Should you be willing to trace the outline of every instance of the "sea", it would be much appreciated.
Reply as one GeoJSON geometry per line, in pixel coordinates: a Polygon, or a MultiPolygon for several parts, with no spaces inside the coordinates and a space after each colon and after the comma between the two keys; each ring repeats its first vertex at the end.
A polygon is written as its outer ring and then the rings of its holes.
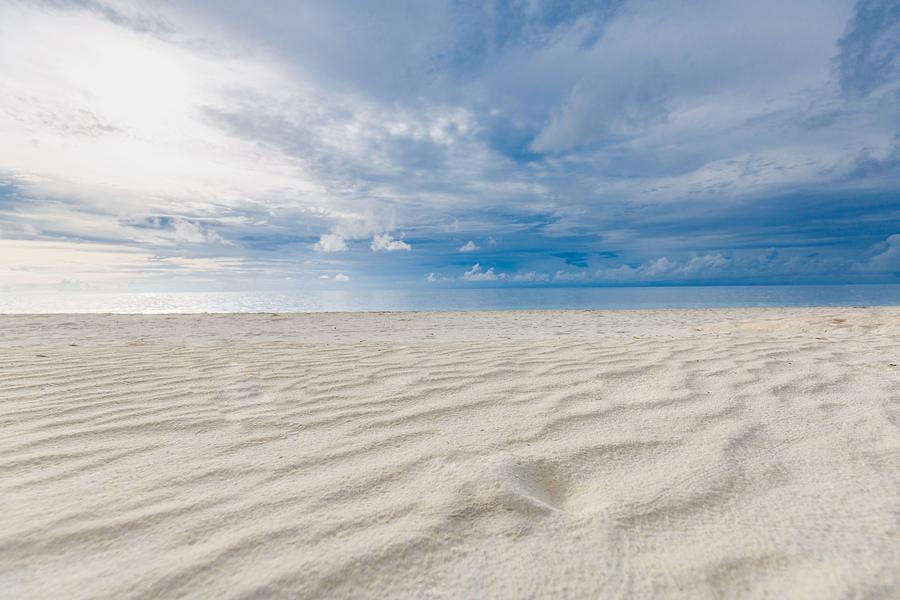
{"type": "Polygon", "coordinates": [[[0,293],[0,313],[13,314],[58,313],[207,313],[304,312],[458,311],[650,309],[673,308],[864,306],[900,305],[900,284],[861,285],[699,286],[657,287],[529,288],[434,289],[430,290],[326,290],[279,292],[182,292],[160,293],[0,293]]]}

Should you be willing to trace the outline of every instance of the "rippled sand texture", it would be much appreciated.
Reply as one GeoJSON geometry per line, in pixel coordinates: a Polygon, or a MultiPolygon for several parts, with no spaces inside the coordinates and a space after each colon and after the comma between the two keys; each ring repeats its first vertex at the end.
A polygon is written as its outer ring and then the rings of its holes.
{"type": "Polygon", "coordinates": [[[688,311],[196,316],[0,316],[0,595],[6,598],[309,597],[686,597],[898,598],[900,586],[900,309],[765,309],[688,311]]]}

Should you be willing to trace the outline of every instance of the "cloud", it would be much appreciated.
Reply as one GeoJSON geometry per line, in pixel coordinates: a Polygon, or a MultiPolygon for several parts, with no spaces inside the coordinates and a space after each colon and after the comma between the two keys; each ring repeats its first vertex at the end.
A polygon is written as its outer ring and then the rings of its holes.
{"type": "Polygon", "coordinates": [[[494,267],[491,267],[485,271],[478,262],[462,275],[462,280],[475,282],[484,281],[498,281],[510,283],[541,283],[550,281],[551,277],[545,273],[540,273],[533,271],[509,273],[495,271],[494,267]]]}
{"type": "MultiPolygon", "coordinates": [[[[297,6],[283,1],[262,12],[245,3],[93,0],[89,2],[0,3],[0,230],[7,239],[74,244],[136,259],[126,278],[157,283],[160,269],[194,274],[198,288],[229,278],[198,275],[205,264],[255,290],[262,279],[286,286],[351,268],[360,285],[426,285],[420,273],[459,273],[458,253],[490,246],[496,268],[471,272],[472,281],[532,284],[837,280],[898,280],[887,253],[900,210],[900,126],[895,105],[900,82],[897,46],[900,8],[898,0],[761,2],[661,0],[657,2],[497,3],[426,2],[385,8],[376,20],[351,2],[297,6]],[[354,246],[380,251],[410,250],[414,238],[417,252],[391,262],[354,246]],[[447,235],[468,243],[448,248],[447,235]]],[[[73,279],[95,277],[81,265],[70,264],[73,279]]]]}
{"type": "Polygon", "coordinates": [[[342,282],[350,281],[351,277],[342,273],[338,273],[334,276],[335,281],[342,282]]]}
{"type": "Polygon", "coordinates": [[[729,254],[713,253],[692,256],[676,260],[664,256],[651,259],[637,265],[625,265],[602,267],[589,275],[588,280],[607,283],[697,282],[717,281],[721,282],[744,281],[766,283],[788,280],[794,282],[812,282],[830,279],[829,273],[848,272],[853,269],[853,261],[843,256],[831,256],[816,252],[796,253],[782,252],[772,249],[759,251],[754,249],[729,254]]]}
{"type": "Polygon", "coordinates": [[[513,283],[523,283],[546,282],[550,280],[549,275],[542,273],[538,273],[534,271],[510,274],[501,274],[501,277],[513,283]]]}
{"type": "Polygon", "coordinates": [[[548,123],[532,141],[530,148],[536,152],[561,152],[592,143],[610,143],[635,137],[647,131],[650,126],[664,123],[668,117],[669,109],[667,105],[667,76],[653,63],[625,71],[596,72],[576,83],[563,104],[554,111],[548,123]]]}
{"type": "MultiPolygon", "coordinates": [[[[201,116],[204,108],[229,103],[229,95],[258,95],[280,86],[296,90],[296,86],[262,57],[240,52],[228,54],[211,51],[196,51],[167,37],[140,32],[73,5],[64,8],[36,5],[7,4],[0,8],[0,67],[5,75],[0,90],[4,99],[0,119],[4,142],[21,148],[16,154],[0,153],[0,172],[14,174],[19,185],[38,194],[75,197],[88,204],[103,202],[127,210],[148,204],[168,213],[185,208],[197,214],[215,211],[217,205],[235,205],[247,197],[305,196],[315,190],[301,166],[282,153],[262,150],[249,141],[232,136],[201,116]]],[[[134,4],[149,16],[165,18],[146,5],[134,4]]]]}
{"type": "Polygon", "coordinates": [[[343,252],[349,250],[345,239],[339,235],[335,234],[323,234],[318,241],[313,245],[313,249],[319,252],[343,252]]]}
{"type": "Polygon", "coordinates": [[[860,262],[856,266],[857,270],[869,272],[900,272],[900,234],[891,234],[884,242],[880,243],[876,246],[875,254],[868,259],[860,262]]]}
{"type": "Polygon", "coordinates": [[[394,239],[392,235],[387,233],[374,235],[370,247],[372,251],[411,251],[411,245],[401,240],[394,239]]]}
{"type": "Polygon", "coordinates": [[[139,219],[124,223],[135,228],[150,232],[150,236],[139,238],[155,244],[165,243],[178,244],[211,244],[232,245],[213,229],[201,223],[178,217],[160,216],[154,216],[143,219],[139,219]]]}
{"type": "Polygon", "coordinates": [[[117,285],[149,277],[166,280],[176,276],[194,276],[213,273],[218,274],[232,272],[245,266],[240,258],[219,258],[161,257],[150,252],[108,244],[46,240],[0,240],[0,289],[12,290],[33,286],[47,286],[66,284],[75,281],[90,284],[96,289],[104,289],[110,285],[117,285]]]}
{"type": "Polygon", "coordinates": [[[495,272],[493,266],[486,271],[482,270],[480,264],[476,263],[468,270],[463,275],[463,279],[467,281],[495,281],[499,279],[498,275],[495,272]]]}
{"type": "Polygon", "coordinates": [[[585,281],[587,278],[587,273],[583,271],[569,271],[559,270],[554,273],[553,279],[556,281],[567,282],[585,281]]]}
{"type": "Polygon", "coordinates": [[[900,69],[900,0],[859,0],[856,4],[854,14],[838,44],[840,51],[835,60],[839,75],[841,87],[845,93],[857,96],[864,96],[885,84],[896,84],[900,69]]]}
{"type": "Polygon", "coordinates": [[[733,265],[733,260],[720,254],[708,254],[699,256],[694,256],[681,261],[671,260],[665,256],[656,258],[634,267],[625,265],[614,268],[601,268],[594,275],[600,280],[641,281],[660,281],[676,279],[701,279],[718,275],[733,265]]]}
{"type": "Polygon", "coordinates": [[[173,229],[176,240],[189,243],[225,243],[225,241],[219,234],[214,231],[207,230],[195,223],[182,219],[176,219],[173,224],[173,229]]]}

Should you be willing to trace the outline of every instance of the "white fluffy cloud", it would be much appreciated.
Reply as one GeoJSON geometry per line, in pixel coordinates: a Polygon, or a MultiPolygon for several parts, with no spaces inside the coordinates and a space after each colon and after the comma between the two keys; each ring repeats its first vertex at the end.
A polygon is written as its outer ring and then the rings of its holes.
{"type": "Polygon", "coordinates": [[[401,240],[395,239],[391,234],[385,233],[374,235],[371,242],[370,247],[372,251],[411,251],[411,245],[401,240]]]}
{"type": "Polygon", "coordinates": [[[483,270],[480,264],[476,263],[467,271],[463,275],[463,279],[467,281],[497,281],[499,278],[492,266],[487,271],[483,270]]]}
{"type": "Polygon", "coordinates": [[[475,242],[470,240],[459,248],[459,252],[472,252],[478,250],[479,246],[475,242]]]}
{"type": "Polygon", "coordinates": [[[335,276],[335,280],[339,282],[345,282],[351,280],[350,276],[346,275],[343,273],[337,273],[335,276]]]}
{"type": "Polygon", "coordinates": [[[548,274],[532,271],[512,273],[502,272],[497,272],[492,266],[485,271],[480,264],[476,263],[462,275],[462,280],[475,282],[484,281],[503,281],[513,283],[537,283],[547,282],[552,279],[548,274]]]}
{"type": "Polygon", "coordinates": [[[349,249],[345,239],[341,236],[336,234],[323,234],[318,241],[313,245],[313,249],[319,252],[343,252],[349,249]]]}
{"type": "Polygon", "coordinates": [[[212,243],[225,244],[227,243],[217,232],[206,229],[196,223],[183,219],[175,219],[172,226],[175,239],[179,242],[200,244],[205,243],[212,243]]]}

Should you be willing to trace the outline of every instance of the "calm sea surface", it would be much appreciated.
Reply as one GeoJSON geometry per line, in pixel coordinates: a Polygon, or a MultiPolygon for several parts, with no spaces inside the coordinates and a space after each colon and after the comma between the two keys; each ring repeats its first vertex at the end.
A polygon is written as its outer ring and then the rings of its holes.
{"type": "Polygon", "coordinates": [[[193,313],[216,312],[335,312],[358,311],[447,311],[541,309],[635,309],[660,308],[752,307],[900,305],[900,285],[837,285],[833,286],[731,286],[685,287],[460,289],[381,291],[371,290],[280,292],[101,293],[35,294],[0,293],[0,313],[193,313]]]}

